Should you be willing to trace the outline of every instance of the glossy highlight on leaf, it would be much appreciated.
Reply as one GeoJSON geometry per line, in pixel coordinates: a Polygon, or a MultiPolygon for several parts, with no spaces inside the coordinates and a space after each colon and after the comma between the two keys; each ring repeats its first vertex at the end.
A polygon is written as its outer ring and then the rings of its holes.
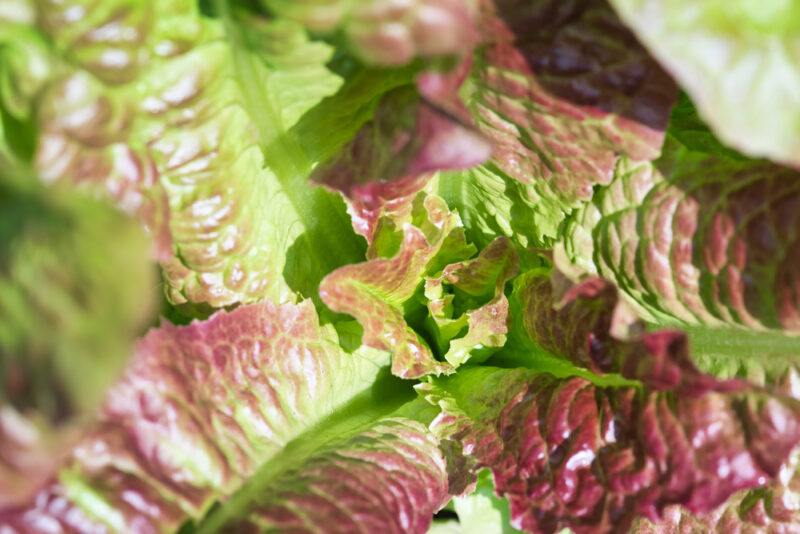
{"type": "Polygon", "coordinates": [[[567,258],[578,270],[599,274],[614,281],[631,299],[640,311],[656,321],[675,320],[687,324],[717,326],[730,325],[759,330],[773,329],[795,334],[800,326],[800,278],[798,252],[799,177],[795,171],[763,161],[733,160],[718,155],[695,152],[673,145],[664,159],[655,164],[626,162],[619,166],[614,182],[597,193],[592,203],[576,216],[567,228],[564,246],[567,258]]]}
{"type": "Polygon", "coordinates": [[[96,424],[76,445],[54,481],[44,487],[28,506],[0,512],[0,522],[24,531],[38,524],[53,524],[67,530],[94,530],[103,527],[119,532],[175,530],[185,519],[200,518],[216,499],[231,496],[266,461],[282,450],[285,445],[371,386],[386,360],[384,356],[368,350],[348,355],[341,350],[330,327],[320,327],[310,300],[297,305],[276,305],[266,302],[215,314],[211,319],[184,327],[164,326],[151,332],[139,343],[133,362],[121,381],[112,388],[96,424]]]}
{"type": "Polygon", "coordinates": [[[795,167],[798,11],[791,1],[517,0],[0,0],[0,533],[211,533],[224,532],[476,534],[693,533],[786,534],[800,527],[800,188],[795,167]],[[162,318],[157,328],[149,295],[160,293],[162,318]]]}
{"type": "MultiPolygon", "coordinates": [[[[267,159],[261,149],[281,137],[309,108],[338,89],[341,79],[324,67],[333,51],[322,43],[309,41],[303,28],[287,21],[250,20],[234,30],[226,30],[220,20],[202,18],[194,2],[178,0],[157,4],[115,0],[115,7],[96,8],[98,2],[39,5],[43,30],[59,51],[77,59],[49,84],[42,101],[37,167],[47,181],[68,180],[108,193],[124,210],[138,214],[157,237],[157,254],[163,265],[169,299],[176,303],[191,302],[220,306],[267,297],[287,301],[290,291],[283,277],[288,249],[299,240],[318,240],[316,216],[328,215],[330,232],[348,226],[329,223],[337,220],[337,200],[321,191],[301,195],[295,182],[305,178],[310,163],[290,149],[274,149],[267,159]]],[[[357,243],[343,233],[341,246],[333,253],[314,257],[313,270],[327,272],[338,257],[357,258],[357,243]]],[[[317,243],[317,250],[330,246],[317,243]]]]}
{"type": "Polygon", "coordinates": [[[793,398],[747,389],[696,394],[642,391],[632,388],[600,388],[579,377],[561,379],[531,371],[484,368],[464,369],[456,375],[418,387],[425,397],[442,408],[442,413],[431,426],[441,439],[460,444],[460,453],[467,457],[466,464],[451,460],[449,466],[491,467],[498,493],[511,501],[512,524],[529,532],[553,532],[566,527],[576,532],[606,532],[625,529],[639,515],[656,519],[667,504],[680,504],[697,513],[709,512],[738,490],[762,485],[778,474],[781,464],[800,440],[800,406],[793,398]]]}

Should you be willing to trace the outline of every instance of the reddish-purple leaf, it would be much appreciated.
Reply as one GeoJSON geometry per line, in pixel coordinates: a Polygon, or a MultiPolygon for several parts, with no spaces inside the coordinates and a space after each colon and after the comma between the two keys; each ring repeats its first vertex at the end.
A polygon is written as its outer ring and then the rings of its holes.
{"type": "Polygon", "coordinates": [[[473,69],[474,84],[472,105],[479,118],[480,129],[495,143],[495,162],[506,174],[522,182],[532,184],[544,199],[570,204],[591,199],[592,186],[610,182],[616,162],[622,153],[640,161],[658,157],[670,110],[676,94],[675,85],[641,46],[605,1],[495,0],[483,2],[482,27],[486,44],[473,69]]]}
{"type": "MultiPolygon", "coordinates": [[[[213,315],[209,320],[184,327],[165,326],[151,332],[140,342],[133,361],[123,379],[109,392],[105,406],[93,427],[81,438],[54,478],[26,505],[0,511],[0,524],[10,524],[20,531],[48,528],[92,532],[105,528],[121,532],[173,532],[184,520],[202,518],[213,502],[230,498],[293,440],[314,427],[372,386],[382,366],[388,363],[386,356],[366,349],[348,355],[339,346],[332,327],[320,327],[313,305],[307,301],[297,305],[256,304],[213,315]]],[[[385,472],[398,462],[408,466],[408,479],[372,480],[376,484],[397,484],[398,493],[384,496],[394,507],[396,524],[404,525],[401,510],[413,505],[421,511],[408,524],[422,531],[422,518],[442,504],[445,478],[435,444],[418,423],[402,420],[386,420],[361,436],[353,435],[349,452],[327,453],[334,465],[345,456],[365,474],[373,469],[360,463],[375,454],[374,468],[385,472]],[[392,457],[390,441],[408,439],[408,444],[399,443],[392,457]],[[405,489],[401,482],[406,481],[413,485],[405,489]]],[[[364,514],[373,513],[388,525],[392,511],[372,509],[376,501],[366,499],[364,514]]],[[[336,436],[322,434],[318,438],[320,448],[336,436]]],[[[308,465],[328,465],[324,458],[308,465]]]]}
{"type": "MultiPolygon", "coordinates": [[[[450,459],[451,468],[492,468],[498,494],[509,498],[514,525],[530,532],[554,532],[567,526],[577,533],[623,531],[639,516],[654,518],[668,505],[679,504],[696,513],[709,512],[738,490],[764,485],[779,472],[780,466],[800,440],[800,405],[794,399],[742,387],[734,391],[698,393],[641,391],[631,387],[598,387],[581,378],[560,378],[523,370],[476,368],[419,387],[428,398],[444,410],[433,426],[445,443],[458,443],[464,460],[450,459]]],[[[458,471],[449,475],[456,482],[469,475],[458,471]]]]}
{"type": "Polygon", "coordinates": [[[436,171],[465,169],[484,162],[491,154],[491,145],[472,126],[468,113],[458,97],[457,92],[471,64],[467,61],[450,73],[426,72],[418,78],[419,93],[409,86],[395,89],[383,96],[371,120],[361,128],[354,138],[338,155],[315,170],[312,179],[341,192],[349,199],[355,229],[371,242],[379,217],[408,210],[415,195],[428,183],[431,173],[436,171]]]}

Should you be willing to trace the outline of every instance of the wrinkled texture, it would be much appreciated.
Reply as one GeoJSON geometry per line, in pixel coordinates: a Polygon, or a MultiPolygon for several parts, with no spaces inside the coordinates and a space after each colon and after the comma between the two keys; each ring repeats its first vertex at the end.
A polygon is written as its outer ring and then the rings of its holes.
{"type": "MultiPolygon", "coordinates": [[[[0,406],[0,530],[103,532],[426,532],[433,516],[439,531],[509,532],[512,524],[531,532],[611,532],[642,529],[788,532],[797,522],[796,473],[800,434],[800,274],[796,172],[765,161],[753,161],[719,141],[702,120],[737,99],[741,116],[711,123],[715,128],[767,121],[741,96],[756,86],[752,101],[761,107],[768,95],[787,110],[762,139],[781,159],[794,141],[793,66],[756,73],[766,39],[782,59],[794,54],[797,14],[790,5],[714,0],[685,8],[679,18],[626,19],[659,54],[696,29],[755,43],[752,48],[681,49],[702,56],[717,54],[731,85],[719,101],[691,103],[698,91],[721,92],[715,81],[693,76],[684,95],[604,0],[164,0],[0,0],[0,194],[11,193],[0,212],[0,367],[5,405],[0,406]],[[62,424],[66,411],[91,412],[112,363],[137,331],[128,304],[158,285],[133,273],[148,255],[130,242],[124,216],[71,201],[75,186],[134,215],[152,235],[167,297],[161,313],[183,327],[166,324],[146,335],[97,416],[62,424]],[[648,32],[662,23],[676,31],[654,45],[648,32]],[[460,524],[433,515],[450,499],[460,524]],[[8,170],[41,175],[46,183],[17,181],[8,170]],[[30,406],[59,423],[51,428],[30,406]]],[[[645,5],[657,14],[663,0],[614,0],[617,6],[645,5]]]]}
{"type": "MultiPolygon", "coordinates": [[[[194,2],[176,0],[157,4],[117,0],[99,10],[96,0],[61,4],[40,3],[41,27],[71,63],[47,88],[41,104],[37,167],[46,181],[71,180],[107,193],[125,210],[138,214],[157,237],[157,255],[162,262],[169,298],[174,302],[204,302],[216,307],[270,296],[279,301],[289,299],[289,289],[282,277],[287,249],[324,214],[335,222],[333,202],[320,190],[310,203],[293,195],[303,170],[285,171],[287,155],[276,149],[267,162],[259,144],[270,144],[312,106],[338,89],[341,80],[324,67],[333,51],[324,44],[309,42],[302,28],[285,21],[254,22],[226,40],[221,21],[201,17],[194,2]],[[251,117],[255,98],[260,115],[251,117]]],[[[340,235],[341,251],[347,251],[348,236],[340,235]]]]}
{"type": "MultiPolygon", "coordinates": [[[[558,225],[569,210],[591,199],[593,185],[610,183],[616,162],[623,154],[640,161],[657,158],[675,95],[675,87],[669,78],[647,54],[603,0],[559,2],[538,0],[534,2],[508,1],[483,2],[482,27],[486,46],[479,50],[473,67],[467,100],[480,129],[494,144],[494,159],[485,171],[526,184],[521,201],[532,210],[529,239],[540,245],[556,237],[558,225]]],[[[492,210],[493,199],[478,199],[478,206],[466,205],[465,210],[492,210]]],[[[481,187],[467,182],[464,187],[481,187]]]]}
{"type": "Polygon", "coordinates": [[[738,490],[762,485],[776,474],[800,438],[800,404],[788,397],[744,389],[728,393],[682,394],[639,392],[633,388],[600,388],[579,377],[561,379],[531,371],[482,368],[462,370],[459,374],[417,388],[444,411],[431,426],[445,443],[458,443],[467,463],[449,462],[449,467],[491,467],[498,493],[510,500],[513,525],[529,532],[552,532],[567,527],[578,533],[623,530],[639,515],[655,519],[666,505],[680,504],[696,513],[709,512],[738,490]]]}
{"type": "Polygon", "coordinates": [[[475,27],[476,9],[475,0],[413,0],[401,2],[390,0],[263,0],[266,5],[282,15],[295,19],[318,31],[328,31],[340,26],[349,40],[353,52],[366,62],[381,65],[402,65],[417,57],[434,57],[469,53],[479,37],[475,27]]]}
{"type": "MultiPolygon", "coordinates": [[[[790,534],[795,532],[800,522],[800,481],[797,472],[800,449],[796,449],[781,467],[780,471],[773,483],[764,488],[740,492],[731,497],[726,503],[711,512],[703,514],[694,514],[679,506],[670,506],[665,509],[663,516],[655,523],[642,518],[635,521],[631,528],[632,534],[676,534],[699,531],[720,534],[735,532],[742,534],[754,534],[764,532],[771,534],[790,534]]],[[[800,375],[794,367],[768,375],[769,381],[776,390],[794,398],[800,398],[800,375]]],[[[751,362],[757,366],[758,362],[751,362]]]]}
{"type": "Polygon", "coordinates": [[[743,0],[710,0],[699,5],[691,0],[610,0],[623,19],[691,96],[703,117],[722,141],[750,155],[763,156],[795,166],[800,165],[800,47],[800,8],[797,3],[778,0],[749,1],[743,0]]]}
{"type": "Polygon", "coordinates": [[[164,326],[149,333],[139,344],[133,362],[121,381],[110,392],[97,424],[72,450],[71,456],[52,483],[44,487],[31,505],[1,513],[0,523],[10,523],[21,529],[50,524],[80,531],[92,531],[104,526],[118,532],[145,531],[171,532],[187,518],[199,518],[215,500],[232,494],[267,460],[275,455],[290,441],[333,412],[372,383],[385,360],[382,355],[363,351],[351,355],[342,352],[330,327],[321,328],[310,300],[297,305],[254,304],[214,315],[211,319],[184,327],[164,326]]]}
{"type": "MultiPolygon", "coordinates": [[[[471,251],[466,245],[457,215],[450,213],[442,200],[434,196],[419,196],[416,203],[418,215],[416,223],[407,222],[400,225],[399,250],[390,257],[376,257],[363,263],[344,266],[327,276],[320,285],[320,295],[324,303],[335,311],[351,315],[359,321],[364,329],[363,343],[373,348],[390,351],[392,355],[392,373],[403,378],[417,378],[424,375],[451,372],[452,366],[435,360],[428,344],[407,324],[403,314],[403,304],[411,298],[427,272],[435,269],[435,260],[442,251],[445,257],[454,254],[453,260],[463,259],[457,256],[471,251]]],[[[377,239],[372,245],[381,243],[377,239]]]]}
{"type": "Polygon", "coordinates": [[[427,307],[434,326],[434,335],[447,362],[457,367],[469,360],[484,360],[505,344],[508,330],[509,303],[504,293],[506,282],[515,276],[518,270],[518,258],[509,240],[499,237],[480,252],[476,258],[446,265],[439,276],[427,278],[425,284],[425,296],[428,300],[427,307]],[[451,287],[453,292],[445,292],[447,286],[451,287]]]}
{"type": "Polygon", "coordinates": [[[518,317],[517,338],[510,343],[509,349],[521,352],[535,364],[536,355],[540,350],[589,370],[596,375],[618,373],[627,379],[638,380],[650,389],[661,391],[678,390],[696,395],[712,390],[724,391],[742,387],[743,381],[735,379],[737,372],[730,381],[703,374],[696,366],[689,351],[690,339],[684,332],[676,330],[664,330],[645,332],[645,327],[624,303],[619,301],[618,291],[614,285],[600,278],[589,278],[574,286],[557,275],[545,276],[531,271],[515,279],[512,298],[514,303],[513,311],[518,317]]]}
{"type": "Polygon", "coordinates": [[[444,462],[432,437],[424,426],[414,421],[397,417],[385,419],[350,438],[327,448],[306,460],[299,466],[277,478],[248,510],[246,520],[227,525],[227,530],[236,532],[295,531],[325,534],[338,534],[382,532],[389,533],[426,533],[433,515],[449,498],[444,462]]]}
{"type": "Polygon", "coordinates": [[[686,324],[717,326],[732,325],[758,330],[777,329],[793,333],[800,332],[800,178],[797,172],[763,161],[739,161],[712,154],[704,154],[673,146],[667,156],[656,164],[625,162],[619,166],[614,183],[596,193],[593,202],[575,216],[567,227],[564,248],[566,258],[580,271],[599,274],[615,282],[644,315],[656,320],[677,320],[686,324]]]}

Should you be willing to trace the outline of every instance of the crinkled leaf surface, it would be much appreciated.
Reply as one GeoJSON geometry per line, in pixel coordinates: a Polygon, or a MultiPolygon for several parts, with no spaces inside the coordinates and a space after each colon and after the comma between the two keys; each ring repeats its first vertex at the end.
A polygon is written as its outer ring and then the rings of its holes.
{"type": "Polygon", "coordinates": [[[795,171],[764,161],[730,159],[720,155],[696,152],[674,145],[667,156],[655,164],[624,162],[618,166],[614,182],[597,192],[591,204],[577,214],[567,226],[564,250],[571,263],[580,270],[599,274],[614,281],[651,320],[715,326],[731,325],[760,330],[774,329],[796,334],[800,328],[800,289],[799,252],[800,176],[795,171]]]}
{"type": "Polygon", "coordinates": [[[491,467],[500,494],[510,498],[515,525],[531,532],[551,532],[566,526],[577,532],[624,531],[640,515],[655,520],[663,509],[677,503],[704,517],[740,489],[761,486],[781,472],[781,465],[800,439],[798,410],[792,385],[792,370],[769,378],[770,392],[739,379],[727,380],[705,375],[694,365],[689,353],[689,337],[678,331],[646,332],[609,282],[594,278],[573,286],[565,278],[534,270],[516,278],[512,295],[513,335],[504,352],[518,353],[510,361],[536,370],[464,369],[451,378],[437,380],[418,388],[444,410],[432,427],[439,430],[444,450],[449,452],[451,488],[465,487],[476,468],[491,467]],[[553,365],[553,357],[594,371],[583,379],[553,365]],[[641,384],[628,386],[597,380],[603,373],[618,373],[641,384]],[[517,379],[528,385],[519,391],[508,385],[517,379]],[[561,379],[541,371],[556,369],[561,379]],[[476,399],[473,392],[482,389],[487,393],[476,399]]]}
{"type": "Polygon", "coordinates": [[[321,327],[310,300],[297,305],[263,303],[244,306],[185,327],[164,326],[149,333],[139,344],[133,363],[122,380],[110,392],[97,424],[76,446],[55,479],[27,506],[1,512],[0,522],[22,531],[44,526],[81,531],[172,531],[187,519],[199,521],[197,528],[216,531],[214,526],[238,520],[272,528],[304,527],[307,531],[323,531],[352,511],[351,521],[395,531],[425,532],[431,516],[448,498],[444,463],[423,423],[431,417],[421,414],[423,424],[414,420],[420,410],[398,408],[414,396],[382,375],[387,355],[366,349],[348,355],[341,350],[331,326],[321,327]],[[220,499],[228,501],[204,520],[211,503],[220,499]]]}
{"type": "Polygon", "coordinates": [[[794,533],[800,520],[800,508],[798,504],[798,480],[796,472],[796,453],[782,469],[776,482],[767,488],[738,493],[717,509],[707,514],[693,514],[680,506],[672,506],[667,508],[662,519],[656,522],[641,520],[635,522],[631,528],[633,534],[677,534],[685,532],[705,532],[717,534],[724,534],[729,532],[754,533],[794,533]]]}
{"type": "Polygon", "coordinates": [[[514,285],[512,312],[516,321],[513,338],[506,350],[519,358],[522,365],[538,368],[540,358],[547,371],[550,357],[567,360],[576,366],[590,370],[590,379],[610,373],[619,373],[626,379],[639,381],[651,388],[658,390],[680,389],[697,393],[713,389],[738,387],[736,380],[726,384],[702,373],[691,360],[689,337],[683,331],[671,330],[644,332],[645,327],[624,303],[619,301],[617,289],[610,283],[597,277],[565,289],[561,295],[557,277],[544,276],[540,273],[530,272],[517,278],[514,285]]]}
{"type": "Polygon", "coordinates": [[[470,124],[468,112],[458,98],[457,91],[470,64],[466,63],[449,73],[427,72],[418,75],[417,87],[403,86],[385,94],[375,108],[373,117],[358,132],[355,137],[335,158],[316,168],[312,178],[343,193],[348,199],[355,229],[371,242],[379,217],[409,209],[414,196],[429,182],[431,172],[442,170],[465,169],[486,161],[491,152],[491,146],[470,124]]]}
{"type": "Polygon", "coordinates": [[[427,278],[425,282],[425,296],[428,300],[427,307],[430,314],[430,323],[439,348],[444,354],[444,359],[456,368],[469,360],[484,360],[505,343],[509,319],[509,304],[504,292],[506,282],[518,273],[518,259],[509,239],[499,237],[472,259],[447,265],[438,276],[427,278]]]}
{"type": "Polygon", "coordinates": [[[749,389],[699,393],[641,391],[635,388],[601,388],[579,377],[561,379],[533,371],[481,367],[464,369],[457,374],[418,388],[444,411],[431,425],[451,451],[460,451],[468,460],[451,460],[451,478],[460,479],[463,468],[491,467],[498,493],[509,498],[514,526],[532,532],[553,532],[566,526],[576,532],[605,532],[624,529],[638,516],[655,517],[664,506],[678,502],[694,512],[710,511],[739,489],[760,486],[776,474],[800,438],[800,405],[792,398],[749,389]]]}
{"type": "MultiPolygon", "coordinates": [[[[412,220],[401,224],[399,248],[391,257],[377,257],[366,262],[342,267],[327,276],[320,285],[320,295],[325,304],[335,311],[354,316],[364,328],[364,345],[392,352],[392,370],[395,375],[406,378],[415,378],[431,373],[439,374],[453,370],[449,365],[436,361],[430,347],[406,322],[402,305],[413,296],[427,272],[436,270],[436,261],[448,263],[447,259],[458,260],[471,255],[474,249],[467,248],[457,215],[450,212],[440,197],[420,195],[415,203],[416,207],[412,220]]],[[[388,226],[386,232],[395,232],[388,226]]],[[[380,244],[382,240],[376,240],[372,243],[380,244]]]]}
{"type": "MultiPolygon", "coordinates": [[[[662,518],[655,522],[642,519],[635,521],[630,531],[637,534],[654,534],[658,533],[677,534],[681,532],[712,532],[719,534],[730,532],[753,533],[761,532],[778,533],[792,533],[800,522],[800,500],[797,469],[799,456],[797,448],[782,466],[776,479],[766,487],[737,493],[730,498],[725,504],[710,512],[702,514],[695,514],[679,506],[671,506],[666,508],[662,518]]],[[[800,397],[800,376],[795,369],[791,369],[769,377],[769,381],[784,393],[795,398],[800,397]]],[[[755,358],[751,358],[751,364],[756,365],[755,358]]]]}
{"type": "Polygon", "coordinates": [[[129,1],[48,3],[43,0],[38,6],[42,29],[67,63],[48,88],[42,102],[37,166],[48,180],[70,179],[107,191],[123,208],[139,213],[158,236],[168,295],[173,302],[204,302],[216,307],[268,296],[280,301],[290,298],[290,288],[308,295],[325,273],[362,255],[361,245],[351,232],[341,201],[325,191],[307,187],[305,181],[311,165],[287,130],[312,106],[338,89],[341,80],[324,67],[333,52],[328,45],[309,41],[302,27],[282,19],[268,22],[221,10],[224,20],[201,17],[195,2],[179,0],[155,3],[129,1]],[[304,257],[303,270],[297,269],[299,255],[304,257]]]}
{"type": "Polygon", "coordinates": [[[800,165],[800,72],[797,67],[800,56],[800,8],[797,3],[771,0],[757,2],[714,0],[705,2],[652,0],[610,0],[623,19],[692,97],[702,115],[722,141],[750,155],[763,156],[795,166],[800,165]]]}
{"type": "Polygon", "coordinates": [[[675,94],[674,85],[603,1],[555,2],[539,0],[532,2],[507,1],[483,2],[482,25],[486,45],[478,50],[465,96],[480,128],[494,143],[494,160],[483,169],[454,176],[444,196],[460,209],[470,228],[474,220],[486,234],[489,228],[527,232],[524,239],[538,246],[555,239],[559,223],[570,210],[591,198],[594,185],[610,183],[617,160],[624,154],[639,161],[657,158],[675,94]],[[509,199],[494,200],[502,190],[509,199]]]}
{"type": "Polygon", "coordinates": [[[427,374],[449,373],[470,359],[484,360],[505,343],[508,326],[508,301],[504,293],[505,283],[518,272],[518,258],[509,240],[500,237],[473,259],[474,247],[467,244],[457,215],[449,211],[440,197],[420,193],[409,208],[411,212],[403,218],[382,218],[368,254],[372,259],[364,263],[345,266],[328,275],[319,287],[322,299],[332,310],[354,316],[364,328],[364,344],[375,348],[391,351],[393,374],[405,378],[417,378],[427,374]]]}
{"type": "Polygon", "coordinates": [[[230,512],[224,507],[202,526],[200,532],[216,532],[223,522],[228,530],[286,531],[297,530],[305,532],[336,533],[368,532],[421,533],[426,532],[432,516],[448,499],[445,464],[435,440],[422,423],[403,417],[387,417],[343,440],[338,441],[311,456],[295,467],[277,475],[269,486],[257,488],[259,493],[247,506],[245,520],[226,521],[230,512]]]}

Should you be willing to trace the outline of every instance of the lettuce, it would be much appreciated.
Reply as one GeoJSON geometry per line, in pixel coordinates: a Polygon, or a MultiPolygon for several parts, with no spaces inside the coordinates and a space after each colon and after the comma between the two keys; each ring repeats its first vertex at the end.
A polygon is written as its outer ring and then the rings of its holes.
{"type": "Polygon", "coordinates": [[[405,532],[422,533],[789,532],[800,526],[797,465],[800,449],[800,188],[794,146],[793,7],[592,0],[364,0],[11,0],[0,4],[0,532],[405,532]]]}
{"type": "Polygon", "coordinates": [[[796,42],[799,30],[800,8],[793,2],[770,1],[754,3],[743,1],[728,2],[713,0],[696,7],[693,2],[680,2],[629,0],[611,0],[613,5],[638,36],[692,97],[702,115],[723,142],[752,156],[769,158],[796,167],[798,163],[797,151],[798,133],[797,119],[798,105],[797,95],[793,90],[798,80],[796,42]]]}

